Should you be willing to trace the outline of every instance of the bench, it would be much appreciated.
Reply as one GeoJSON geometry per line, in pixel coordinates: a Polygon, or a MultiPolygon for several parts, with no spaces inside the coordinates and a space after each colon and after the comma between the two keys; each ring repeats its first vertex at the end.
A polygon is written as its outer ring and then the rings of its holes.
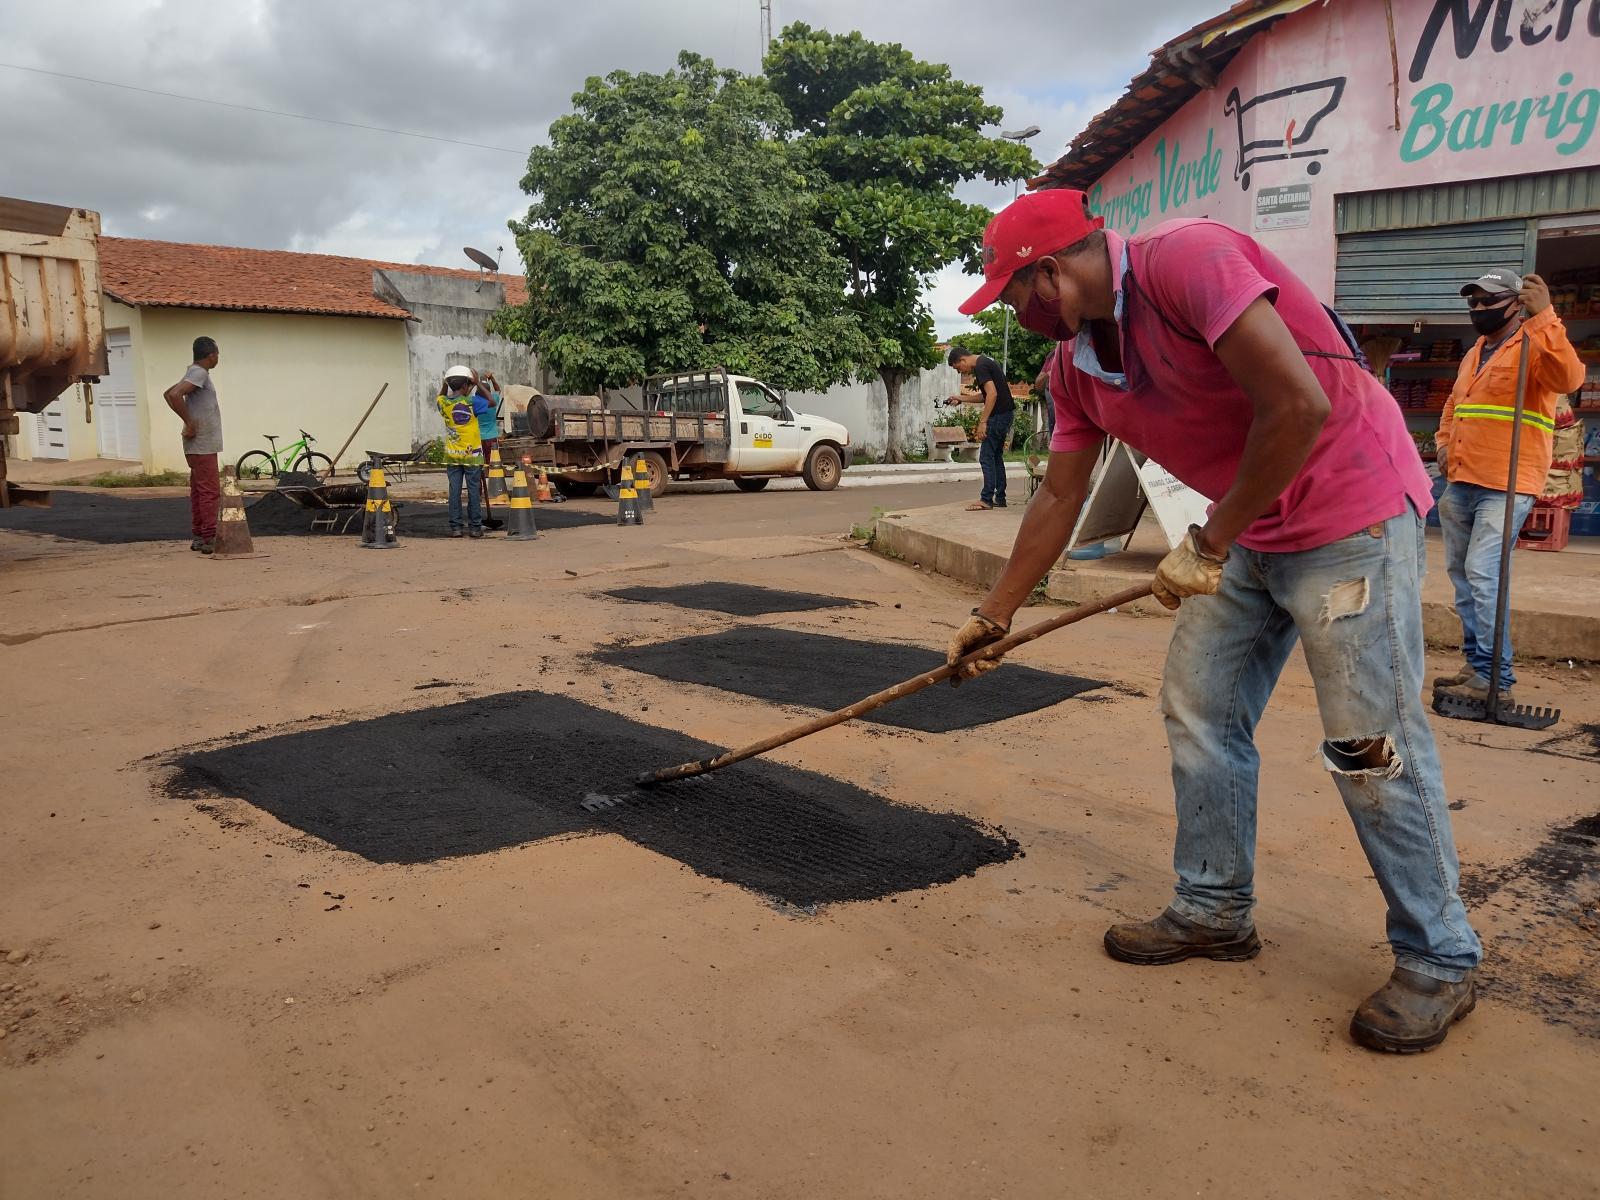
{"type": "Polygon", "coordinates": [[[962,451],[970,448],[976,451],[976,443],[970,442],[966,430],[961,426],[931,426],[929,438],[929,457],[931,461],[960,461],[959,455],[962,451]]]}

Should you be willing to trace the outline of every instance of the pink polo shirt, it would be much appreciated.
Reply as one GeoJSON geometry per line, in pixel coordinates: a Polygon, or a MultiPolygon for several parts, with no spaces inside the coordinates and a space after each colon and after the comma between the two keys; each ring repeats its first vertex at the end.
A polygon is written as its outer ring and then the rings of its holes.
{"type": "Polygon", "coordinates": [[[1119,299],[1118,328],[1127,388],[1104,382],[1075,365],[1076,338],[1056,358],[1051,384],[1056,420],[1051,450],[1070,451],[1093,447],[1107,433],[1149,456],[1186,484],[1216,501],[1235,479],[1254,408],[1211,348],[1257,297],[1269,298],[1301,348],[1340,357],[1306,356],[1332,408],[1308,460],[1280,498],[1237,539],[1247,550],[1289,552],[1320,547],[1413,508],[1420,517],[1432,508],[1430,480],[1395,401],[1376,378],[1349,357],[1352,352],[1316,297],[1292,271],[1252,238],[1215,221],[1172,220],[1127,241],[1132,287],[1122,273],[1123,238],[1106,233],[1119,299]]]}

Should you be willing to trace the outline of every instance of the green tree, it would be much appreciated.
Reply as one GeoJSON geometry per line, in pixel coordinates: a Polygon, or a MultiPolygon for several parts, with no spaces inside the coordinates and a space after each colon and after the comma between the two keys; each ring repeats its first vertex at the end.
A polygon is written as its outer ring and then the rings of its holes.
{"type": "Polygon", "coordinates": [[[879,375],[887,393],[890,462],[904,460],[899,434],[901,385],[912,373],[937,363],[933,323],[922,297],[931,275],[952,262],[974,260],[990,210],[955,197],[956,184],[980,177],[999,184],[1028,176],[1038,166],[1027,148],[982,132],[1002,119],[1001,109],[984,102],[981,88],[956,80],[947,66],[919,61],[899,44],[869,42],[858,32],[836,35],[795,22],[784,30],[765,60],[766,80],[793,117],[798,143],[827,180],[818,216],[836,251],[849,264],[849,303],[869,341],[862,376],[879,375]]]}
{"type": "Polygon", "coordinates": [[[1006,361],[1008,378],[1014,382],[1032,383],[1042,368],[1045,359],[1057,343],[1022,328],[1013,318],[1010,322],[1008,354],[1005,330],[1005,310],[998,306],[993,306],[974,315],[971,319],[977,327],[950,339],[952,345],[958,344],[980,355],[986,355],[997,362],[1006,361]]]}
{"type": "Polygon", "coordinates": [[[492,327],[531,344],[570,389],[626,385],[653,373],[722,365],[784,388],[819,390],[855,376],[868,350],[857,321],[845,303],[846,267],[817,221],[823,180],[787,138],[788,114],[764,84],[684,51],[676,69],[659,74],[617,72],[589,79],[570,113],[552,123],[548,143],[532,149],[522,187],[534,197],[526,219],[511,226],[528,273],[530,300],[524,307],[501,310],[492,327]]]}

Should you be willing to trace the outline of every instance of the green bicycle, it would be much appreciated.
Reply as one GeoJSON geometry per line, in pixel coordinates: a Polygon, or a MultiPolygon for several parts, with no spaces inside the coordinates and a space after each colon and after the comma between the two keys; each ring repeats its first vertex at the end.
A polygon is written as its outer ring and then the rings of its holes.
{"type": "Polygon", "coordinates": [[[276,448],[277,435],[263,435],[269,442],[270,449],[250,451],[241,456],[236,465],[236,476],[240,479],[275,479],[286,470],[313,474],[319,481],[333,475],[333,462],[327,455],[309,449],[315,438],[302,429],[301,439],[280,451],[276,448]]]}

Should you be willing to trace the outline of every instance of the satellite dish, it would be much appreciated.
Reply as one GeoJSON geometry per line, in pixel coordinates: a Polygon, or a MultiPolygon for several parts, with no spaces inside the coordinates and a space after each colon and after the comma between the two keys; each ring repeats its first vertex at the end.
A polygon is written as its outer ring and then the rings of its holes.
{"type": "MultiPolygon", "coordinates": [[[[475,291],[480,291],[489,274],[498,274],[498,261],[481,250],[468,246],[462,249],[467,258],[480,268],[480,279],[475,291]]],[[[503,247],[497,247],[497,253],[503,253],[503,247]]]]}

